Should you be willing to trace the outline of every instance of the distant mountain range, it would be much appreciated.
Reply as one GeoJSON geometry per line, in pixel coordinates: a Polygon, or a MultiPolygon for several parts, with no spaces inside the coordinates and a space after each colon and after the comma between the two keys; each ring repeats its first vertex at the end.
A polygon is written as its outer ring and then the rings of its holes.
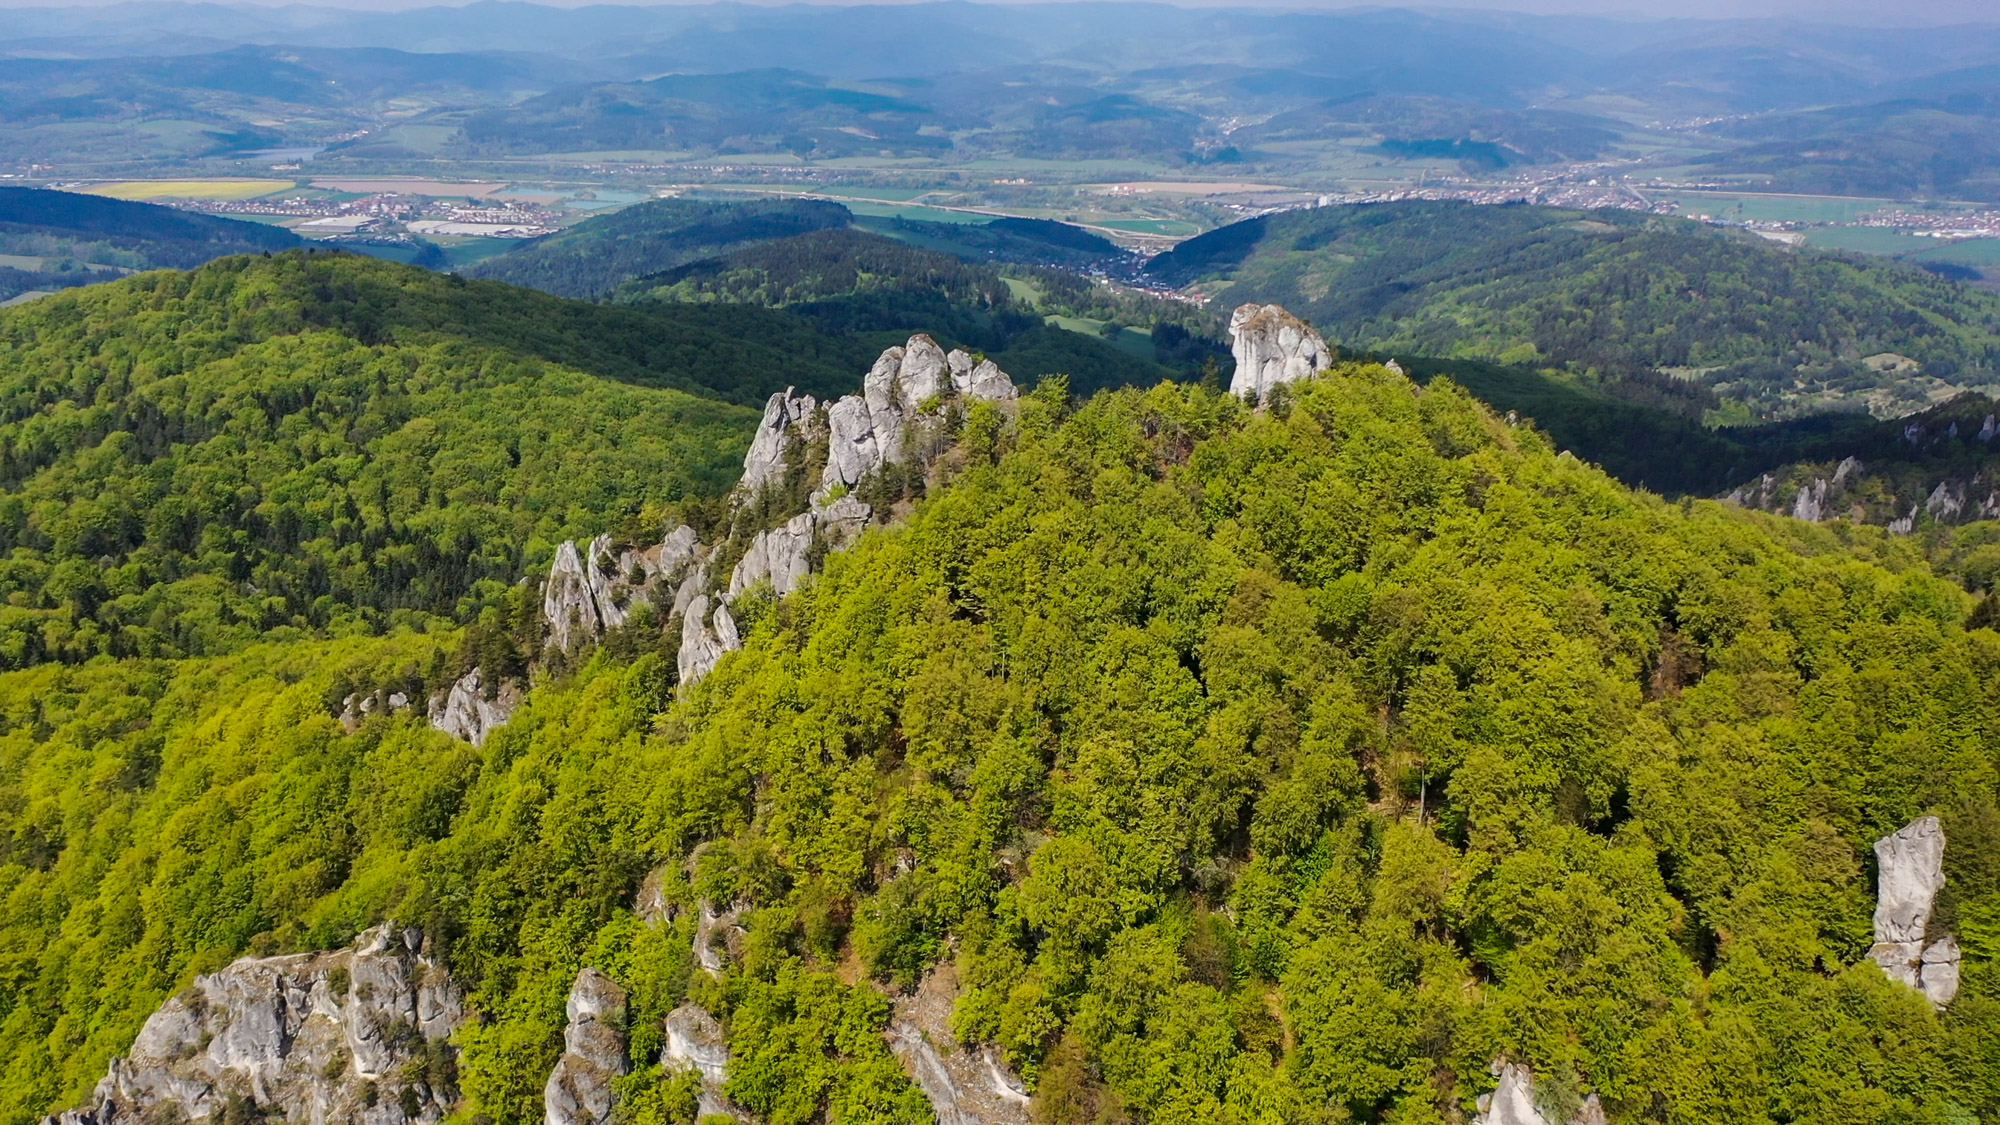
{"type": "Polygon", "coordinates": [[[784,152],[802,158],[1131,160],[1170,166],[1309,167],[1340,145],[1349,158],[1454,160],[1470,172],[1685,149],[1697,175],[1743,177],[1788,190],[2000,198],[2000,142],[1990,108],[2000,91],[2000,27],[1888,29],[1781,20],[1652,21],[1394,10],[1277,13],[1116,3],[980,4],[765,8],[727,4],[554,7],[487,0],[463,6],[387,13],[144,2],[99,8],[12,8],[0,33],[0,159],[127,166],[340,140],[329,161],[474,160],[569,153],[646,152],[672,157],[784,152]]]}

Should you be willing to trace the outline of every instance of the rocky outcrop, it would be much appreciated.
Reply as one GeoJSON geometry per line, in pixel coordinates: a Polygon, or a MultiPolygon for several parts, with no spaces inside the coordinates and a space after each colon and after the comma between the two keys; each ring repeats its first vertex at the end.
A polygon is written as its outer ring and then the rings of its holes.
{"type": "Polygon", "coordinates": [[[807,510],[753,535],[721,591],[714,589],[710,547],[702,545],[689,527],[676,527],[658,547],[611,556],[611,539],[603,535],[581,551],[572,541],[559,548],[544,589],[544,617],[553,646],[567,652],[625,621],[631,606],[643,603],[659,608],[669,624],[680,618],[679,683],[692,686],[741,643],[727,603],[765,582],[781,598],[799,587],[822,554],[849,546],[876,514],[848,490],[886,467],[927,457],[942,432],[952,399],[992,401],[1008,408],[1019,399],[1014,383],[997,365],[957,350],[948,352],[922,334],[884,351],[866,375],[862,391],[825,406],[790,389],[770,397],[732,497],[739,510],[796,469],[795,460],[824,439],[828,458],[807,510]]]}
{"type": "Polygon", "coordinates": [[[704,573],[705,551],[691,528],[681,525],[669,532],[660,543],[642,550],[629,548],[613,556],[611,536],[600,535],[581,551],[573,540],[560,544],[544,587],[543,615],[551,645],[567,653],[580,645],[626,623],[636,604],[667,605],[698,571],[704,573]]]}
{"type": "Polygon", "coordinates": [[[1322,337],[1313,328],[1278,305],[1247,304],[1239,307],[1231,317],[1230,328],[1236,366],[1229,392],[1241,396],[1255,395],[1260,403],[1272,386],[1306,379],[1331,366],[1334,357],[1322,337]]]}
{"type": "Polygon", "coordinates": [[[458,680],[445,692],[431,698],[428,710],[429,721],[434,728],[479,746],[494,729],[508,721],[519,703],[521,692],[519,686],[511,682],[501,683],[489,699],[486,694],[487,685],[480,667],[475,667],[458,680]]]}
{"type": "Polygon", "coordinates": [[[991,360],[977,360],[960,349],[947,353],[927,335],[912,336],[904,346],[887,348],[868,371],[861,396],[845,396],[827,408],[828,460],[817,494],[825,497],[841,486],[851,487],[888,465],[902,464],[912,456],[922,459],[942,417],[940,408],[952,397],[991,401],[1007,407],[1017,401],[1018,391],[1011,379],[991,360]]]}
{"type": "MultiPolygon", "coordinates": [[[[1528,1066],[1495,1060],[1491,1071],[1500,1080],[1494,1091],[1479,1098],[1476,1125],[1553,1125],[1539,1106],[1534,1073],[1528,1066]]],[[[1582,1099],[1582,1104],[1566,1125],[1608,1125],[1598,1095],[1590,1094],[1582,1099]]]]}
{"type": "Polygon", "coordinates": [[[378,710],[388,715],[408,708],[411,704],[410,695],[401,691],[382,692],[378,690],[364,693],[358,692],[349,694],[342,700],[342,710],[338,717],[343,729],[349,733],[356,731],[366,717],[378,710]]]}
{"type": "Polygon", "coordinates": [[[126,1057],[114,1060],[88,1106],[49,1118],[44,1125],[139,1125],[143,1122],[219,1120],[227,1106],[244,1099],[269,1116],[301,1125],[402,1125],[440,1121],[456,1095],[443,1085],[445,1068],[428,1065],[433,1057],[448,1058],[447,1038],[464,1019],[463,993],[443,970],[423,955],[421,932],[380,926],[360,934],[350,949],[239,960],[168,999],[145,1023],[126,1057]]]}
{"type": "Polygon", "coordinates": [[[679,682],[685,686],[697,682],[711,671],[724,654],[741,648],[741,641],[727,606],[718,602],[711,607],[711,600],[706,594],[698,594],[691,599],[683,615],[678,664],[679,682]]]}
{"type": "Polygon", "coordinates": [[[1921,991],[1938,1007],[1947,1006],[1957,993],[1960,971],[1960,949],[1954,936],[1949,934],[1927,941],[1935,897],[1944,884],[1943,860],[1946,844],[1945,833],[1937,816],[1924,816],[1874,843],[1878,864],[1878,901],[1874,916],[1874,943],[1869,954],[1888,976],[1921,991]]]}
{"type": "Polygon", "coordinates": [[[557,1062],[544,1089],[545,1125],[609,1125],[616,1102],[615,1079],[629,1072],[625,1024],[627,999],[624,990],[602,972],[588,966],[580,971],[565,1005],[564,1052],[557,1062]]]}
{"type": "Polygon", "coordinates": [[[734,947],[747,932],[737,923],[741,912],[735,908],[722,912],[715,911],[710,903],[703,901],[698,905],[694,952],[697,965],[712,976],[720,976],[724,970],[727,957],[734,955],[734,947]]]}
{"type": "Polygon", "coordinates": [[[808,576],[815,543],[830,551],[847,546],[867,525],[872,514],[871,507],[849,494],[827,503],[814,505],[785,524],[758,534],[732,573],[727,596],[732,600],[759,582],[768,581],[777,595],[786,596],[808,576]]]}
{"type": "Polygon", "coordinates": [[[950,1017],[957,990],[955,973],[947,963],[926,976],[913,994],[896,1000],[886,1036],[892,1050],[929,1101],[940,1125],[1028,1125],[1030,1097],[1018,1079],[1009,1071],[991,1044],[969,1049],[958,1044],[950,1029],[950,1017]]]}
{"type": "Polygon", "coordinates": [[[724,1093],[728,1075],[729,1052],[723,1030],[711,1015],[699,1006],[690,1003],[682,1005],[669,1013],[664,1022],[664,1043],[660,1061],[665,1071],[695,1070],[700,1076],[698,1119],[713,1115],[742,1116],[742,1112],[729,1101],[724,1093]]]}
{"type": "Polygon", "coordinates": [[[809,427],[813,424],[818,405],[813,397],[795,395],[792,387],[769,398],[757,433],[745,458],[743,474],[735,490],[744,498],[751,498],[771,483],[782,480],[788,470],[790,459],[804,442],[809,427]]]}

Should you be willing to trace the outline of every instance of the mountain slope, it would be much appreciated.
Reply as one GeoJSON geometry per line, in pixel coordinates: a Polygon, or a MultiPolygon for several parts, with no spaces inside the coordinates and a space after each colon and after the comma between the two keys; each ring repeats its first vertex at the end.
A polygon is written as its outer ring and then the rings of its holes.
{"type": "Polygon", "coordinates": [[[1382,367],[1346,364],[1267,414],[1195,387],[1112,392],[1076,408],[1036,393],[999,429],[969,428],[903,526],[870,532],[784,602],[742,601],[745,646],[677,700],[661,654],[599,653],[538,683],[515,718],[474,751],[399,711],[343,729],[331,713],[356,686],[402,684],[432,659],[433,637],[266,647],[229,661],[108,663],[0,674],[0,811],[10,831],[5,930],[0,1072],[9,1122],[79,1100],[156,1000],[236,953],[338,943],[376,917],[422,926],[480,1014],[460,1030],[454,1083],[466,1109],[505,1125],[542,1121],[541,1089],[563,1047],[563,995],[585,965],[626,987],[635,1069],[620,1112],[688,1121],[686,1088],[655,1067],[665,1013],[693,1001],[721,1017],[729,1042],[727,1094],[766,1121],[924,1121],[883,1038],[897,990],[949,962],[958,982],[954,1035],[993,1046],[1031,1085],[1043,1121],[1395,1122],[1469,1120],[1497,1059],[1528,1066],[1561,1120],[1591,1093],[1612,1121],[1967,1121],[2000,1112],[1999,1032],[2000,754],[1993,700],[2000,636],[1965,626],[1972,599],[1929,571],[1907,541],[1633,494],[1439,381],[1420,391],[1382,367]],[[1947,880],[1936,918],[1966,949],[1960,995],[1942,1012],[1870,962],[1871,842],[1927,811],[1942,816],[1947,880]]]}
{"type": "Polygon", "coordinates": [[[1880,415],[1907,413],[1957,389],[1987,387],[2000,378],[2000,298],[1898,265],[1788,250],[1749,236],[1660,217],[1528,207],[1409,202],[1294,211],[1237,223],[1186,241],[1148,266],[1161,280],[1225,294],[1227,302],[1274,301],[1296,310],[1333,337],[1365,347],[1440,356],[1548,362],[1596,371],[1613,380],[1650,369],[1675,368],[1717,394],[1767,416],[1828,407],[1868,407],[1880,415]]]}

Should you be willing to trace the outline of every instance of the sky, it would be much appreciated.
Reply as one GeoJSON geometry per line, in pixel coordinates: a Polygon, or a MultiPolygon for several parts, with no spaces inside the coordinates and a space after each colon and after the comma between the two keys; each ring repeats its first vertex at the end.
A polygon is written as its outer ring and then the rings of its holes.
{"type": "MultiPolygon", "coordinates": [[[[1582,15],[1645,19],[1699,18],[1704,19],[1753,18],[1819,19],[1845,24],[1897,26],[1935,26],[1970,23],[2000,24],[2000,0],[1455,0],[1441,4],[1295,0],[1165,0],[1188,7],[1236,7],[1299,10],[1394,7],[1411,9],[1513,11],[1545,15],[1582,15]]],[[[422,7],[460,5],[474,0],[199,0],[238,6],[307,6],[355,10],[388,11],[422,7]]],[[[130,0],[0,0],[0,7],[104,7],[130,0]]],[[[590,3],[641,4],[705,3],[710,0],[529,0],[562,8],[590,3]]],[[[796,2],[838,4],[853,0],[738,0],[749,3],[778,4],[796,2]]],[[[1003,3],[1062,2],[1058,0],[982,0],[1003,3]]],[[[867,0],[872,3],[923,2],[919,0],[867,0]]]]}

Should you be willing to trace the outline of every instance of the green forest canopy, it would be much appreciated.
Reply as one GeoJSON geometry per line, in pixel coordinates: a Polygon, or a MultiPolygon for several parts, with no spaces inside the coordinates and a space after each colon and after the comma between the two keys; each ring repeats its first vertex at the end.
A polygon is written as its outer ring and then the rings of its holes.
{"type": "MultiPolygon", "coordinates": [[[[907,523],[870,534],[785,603],[743,603],[746,647],[678,701],[662,653],[601,650],[578,671],[538,684],[514,720],[475,751],[401,712],[344,732],[332,716],[346,692],[419,678],[453,642],[446,634],[271,643],[200,661],[125,660],[0,674],[0,798],[9,849],[0,865],[0,1104],[10,1125],[81,1099],[161,996],[239,953],[336,944],[379,916],[427,925],[481,1016],[458,1036],[467,1109],[503,1125],[530,1125],[561,1040],[563,993],[586,962],[628,986],[642,1064],[664,1011],[693,995],[727,1022],[735,1100],[776,1123],[927,1120],[882,1043],[880,996],[948,958],[965,984],[954,1026],[966,1040],[992,1040],[1033,1085],[1043,1121],[1438,1123],[1466,1116],[1499,1054],[1531,1064],[1563,1098],[1596,1092],[1616,1122],[1951,1122],[2000,1115],[2000,697],[2000,634],[1967,626],[1970,597],[1928,569],[1909,540],[1634,494],[1437,379],[1421,391],[1383,368],[1347,363],[1261,414],[1198,386],[1105,392],[1073,411],[1054,385],[1024,400],[1018,425],[968,431],[907,523]],[[1871,840],[1930,810],[1951,836],[1940,916],[1966,948],[1964,990],[1942,1014],[1869,962],[1871,840]],[[744,956],[718,981],[690,967],[695,900],[744,904],[744,956]],[[657,867],[679,921],[646,927],[629,912],[633,888],[657,867]]],[[[625,1086],[635,1123],[669,1120],[646,1068],[625,1086]]]]}

